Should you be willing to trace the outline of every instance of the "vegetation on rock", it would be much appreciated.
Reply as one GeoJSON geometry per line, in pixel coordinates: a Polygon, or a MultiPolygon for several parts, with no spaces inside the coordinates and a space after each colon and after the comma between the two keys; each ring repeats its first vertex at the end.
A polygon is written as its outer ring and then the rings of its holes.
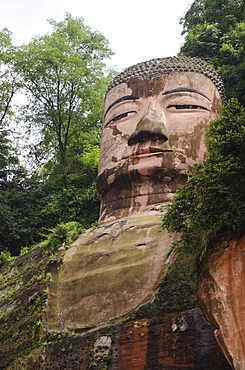
{"type": "Polygon", "coordinates": [[[175,232],[180,233],[179,244],[179,250],[185,257],[189,256],[190,259],[200,258],[208,245],[208,241],[218,233],[222,231],[229,232],[240,232],[245,227],[245,215],[244,211],[245,201],[245,154],[244,150],[245,142],[245,108],[233,98],[223,109],[223,113],[221,118],[211,123],[209,132],[206,136],[206,143],[208,150],[207,158],[203,162],[196,165],[191,169],[192,173],[184,187],[180,188],[170,205],[167,207],[167,211],[163,218],[163,226],[170,232],[175,232]]]}

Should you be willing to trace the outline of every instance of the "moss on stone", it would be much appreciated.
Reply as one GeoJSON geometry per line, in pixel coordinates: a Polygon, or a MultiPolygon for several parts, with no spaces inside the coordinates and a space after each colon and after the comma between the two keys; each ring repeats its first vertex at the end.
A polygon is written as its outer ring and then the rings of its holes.
{"type": "Polygon", "coordinates": [[[171,265],[166,265],[167,269],[163,279],[159,286],[159,289],[153,302],[148,303],[141,307],[134,313],[133,318],[137,319],[146,318],[159,317],[169,313],[177,313],[197,307],[196,288],[197,280],[197,276],[186,262],[181,256],[178,256],[175,262],[171,265]]]}
{"type": "MultiPolygon", "coordinates": [[[[49,245],[36,249],[2,265],[0,269],[0,340],[1,344],[0,359],[0,370],[29,370],[42,368],[45,364],[58,362],[62,364],[73,356],[85,369],[89,361],[89,352],[93,346],[97,333],[108,335],[115,332],[123,321],[109,327],[105,327],[97,332],[85,332],[81,327],[72,331],[59,332],[55,334],[48,332],[47,317],[49,313],[47,306],[48,286],[50,287],[50,276],[55,286],[59,283],[59,272],[61,268],[64,250],[58,248],[50,250],[49,245]],[[81,358],[76,351],[81,351],[81,358]]],[[[195,292],[195,276],[190,276],[189,267],[178,257],[173,264],[165,264],[165,273],[163,281],[153,302],[146,304],[136,311],[135,315],[136,319],[144,318],[159,317],[167,313],[177,313],[190,308],[196,307],[195,292]]],[[[145,258],[147,258],[148,250],[140,249],[142,239],[142,235],[146,237],[164,237],[164,232],[159,233],[158,224],[149,229],[149,222],[145,219],[146,225],[140,233],[134,225],[128,225],[126,242],[140,248],[131,248],[126,252],[122,253],[120,248],[119,258],[113,257],[116,267],[120,262],[125,268],[118,275],[117,284],[125,291],[122,279],[122,273],[127,274],[128,279],[136,284],[135,279],[142,275],[142,269],[145,270],[145,258]],[[133,257],[134,265],[129,264],[133,257]]],[[[101,281],[101,290],[104,291],[103,284],[113,293],[115,282],[108,274],[107,281],[101,281]]],[[[101,267],[102,260],[96,261],[96,267],[101,267]]],[[[89,276],[88,286],[93,283],[93,277],[89,276]]],[[[114,253],[108,246],[107,253],[114,253]]],[[[88,252],[91,253],[93,248],[88,252]]]]}
{"type": "Polygon", "coordinates": [[[26,356],[35,348],[41,345],[45,335],[44,328],[44,312],[47,300],[47,282],[50,276],[47,270],[47,265],[48,257],[43,257],[43,249],[39,248],[2,265],[0,269],[1,276],[0,285],[0,294],[1,298],[0,305],[0,341],[1,345],[0,362],[0,369],[4,369],[17,358],[26,356]]]}

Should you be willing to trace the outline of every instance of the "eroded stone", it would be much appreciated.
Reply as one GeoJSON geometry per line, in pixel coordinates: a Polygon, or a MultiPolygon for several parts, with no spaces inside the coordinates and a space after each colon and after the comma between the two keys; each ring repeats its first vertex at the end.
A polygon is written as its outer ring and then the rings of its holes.
{"type": "Polygon", "coordinates": [[[153,300],[164,271],[164,266],[173,238],[167,232],[160,229],[161,213],[155,215],[147,214],[136,217],[126,218],[113,223],[107,223],[96,229],[90,230],[80,236],[65,253],[62,266],[56,286],[50,285],[50,303],[52,303],[52,297],[56,290],[58,297],[58,313],[56,323],[52,319],[49,323],[49,330],[60,330],[64,328],[87,328],[104,325],[118,318],[125,316],[144,303],[153,300]],[[145,244],[142,248],[142,239],[145,244]]]}
{"type": "Polygon", "coordinates": [[[215,246],[212,252],[204,261],[199,275],[198,290],[198,296],[200,305],[207,319],[216,326],[215,335],[220,346],[227,359],[233,368],[237,370],[245,370],[245,293],[245,236],[243,236],[215,246]]]}

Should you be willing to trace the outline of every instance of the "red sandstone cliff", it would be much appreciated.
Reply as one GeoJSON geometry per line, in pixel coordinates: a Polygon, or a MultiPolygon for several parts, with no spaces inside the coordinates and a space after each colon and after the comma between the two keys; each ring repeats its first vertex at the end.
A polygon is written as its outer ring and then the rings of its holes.
{"type": "Polygon", "coordinates": [[[215,333],[218,342],[222,350],[232,367],[236,370],[245,370],[245,235],[239,238],[235,238],[217,245],[203,262],[199,275],[198,288],[198,298],[200,306],[206,317],[217,329],[215,333]]]}

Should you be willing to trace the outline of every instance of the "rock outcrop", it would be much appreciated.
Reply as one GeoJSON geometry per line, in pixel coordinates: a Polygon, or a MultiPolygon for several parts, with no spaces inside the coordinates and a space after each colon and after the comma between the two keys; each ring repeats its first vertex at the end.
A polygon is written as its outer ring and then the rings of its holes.
{"type": "Polygon", "coordinates": [[[145,214],[137,217],[129,217],[106,223],[95,229],[90,230],[80,236],[64,254],[58,277],[52,275],[49,296],[49,304],[51,308],[48,315],[48,328],[52,331],[58,331],[83,328],[83,329],[94,328],[107,325],[119,318],[127,316],[134,310],[143,304],[153,299],[166,268],[166,263],[173,238],[165,231],[160,229],[161,217],[162,213],[158,212],[154,215],[145,214]],[[53,295],[58,298],[54,303],[53,295]]]}
{"type": "MultiPolygon", "coordinates": [[[[159,287],[156,283],[153,290],[148,290],[151,283],[147,284],[143,295],[149,299],[148,303],[141,305],[143,299],[137,296],[128,302],[127,314],[117,318],[116,322],[108,324],[113,315],[110,310],[104,324],[93,321],[94,329],[84,326],[83,310],[77,310],[76,319],[76,328],[65,327],[64,324],[70,320],[69,314],[64,321],[63,309],[59,302],[65,302],[68,309],[76,301],[77,291],[71,287],[67,290],[63,288],[70,275],[66,272],[72,260],[73,247],[76,251],[77,265],[81,266],[83,253],[78,254],[79,238],[67,252],[63,247],[50,251],[48,247],[36,249],[1,266],[0,303],[0,370],[39,370],[46,369],[78,370],[93,369],[124,370],[191,369],[202,370],[213,369],[218,370],[231,369],[218,346],[213,333],[215,327],[205,320],[195,301],[195,282],[188,282],[178,260],[169,258],[165,267],[158,261],[154,265],[150,250],[156,248],[154,235],[157,231],[159,241],[159,232],[153,222],[142,218],[134,229],[134,236],[147,232],[149,239],[145,238],[146,245],[137,245],[136,251],[144,254],[148,269],[158,266],[161,273],[165,271],[165,276],[156,274],[159,287]],[[143,224],[143,230],[139,231],[143,224]]],[[[117,231],[127,227],[125,222],[124,225],[116,224],[107,229],[116,239],[117,231]]],[[[129,247],[128,256],[133,256],[131,249],[136,241],[130,236],[128,242],[129,247]]],[[[129,264],[130,258],[126,260],[125,247],[117,255],[125,258],[120,261],[129,264]]],[[[87,234],[99,235],[99,230],[89,230],[87,234]]],[[[77,285],[79,285],[79,268],[75,272],[77,285]]],[[[151,279],[146,272],[143,276],[146,282],[151,279]]],[[[119,287],[116,279],[110,282],[115,287],[119,287]]],[[[95,299],[96,306],[99,310],[99,300],[95,299]]],[[[82,272],[80,277],[83,282],[84,275],[82,272]]],[[[91,248],[91,256],[95,255],[91,248]]],[[[131,258],[131,266],[135,260],[131,258]]],[[[89,315],[85,315],[86,323],[89,315]]],[[[112,304],[117,303],[112,298],[112,304]]],[[[91,315],[91,321],[96,317],[91,315]]],[[[95,260],[101,262],[103,258],[95,260]]]]}
{"type": "Polygon", "coordinates": [[[237,370],[245,370],[245,236],[237,238],[233,238],[215,246],[203,262],[199,275],[198,290],[198,298],[200,306],[206,317],[216,328],[215,334],[218,342],[222,350],[232,367],[237,370]]]}

